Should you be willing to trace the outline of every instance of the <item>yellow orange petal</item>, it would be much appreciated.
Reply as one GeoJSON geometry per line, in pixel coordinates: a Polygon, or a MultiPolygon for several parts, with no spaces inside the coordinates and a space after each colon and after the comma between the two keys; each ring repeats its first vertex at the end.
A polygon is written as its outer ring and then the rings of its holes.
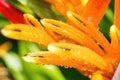
{"type": "Polygon", "coordinates": [[[115,0],[115,17],[114,15],[115,19],[114,17],[114,23],[118,28],[119,30],[120,28],[120,0],[115,0]]]}
{"type": "MultiPolygon", "coordinates": [[[[67,15],[69,19],[69,21],[70,19],[72,23],[73,21],[73,23],[78,30],[79,28],[79,30],[84,32],[90,36],[88,37],[93,37],[91,38],[97,42],[95,43],[99,43],[100,46],[104,49],[107,54],[112,55],[113,53],[112,49],[111,48],[110,43],[108,41],[100,31],[97,31],[99,30],[95,28],[94,25],[95,24],[93,24],[90,22],[89,22],[85,19],[79,15],[74,13],[70,11],[66,13],[68,14],[67,15]]],[[[99,52],[102,53],[104,52],[99,52]]]]}
{"type": "Polygon", "coordinates": [[[67,37],[75,41],[75,42],[79,42],[78,43],[83,45],[97,52],[98,53],[102,52],[99,47],[93,39],[92,39],[82,32],[78,30],[71,26],[64,23],[63,22],[50,19],[42,19],[41,21],[44,26],[49,29],[55,32],[67,37]],[[94,48],[93,46],[94,44],[94,48]]]}
{"type": "MultiPolygon", "coordinates": [[[[98,25],[104,15],[109,4],[110,0],[89,0],[84,9],[81,16],[83,17],[94,24],[95,25],[98,25]]],[[[96,27],[97,27],[98,26],[96,26],[96,27]]]]}
{"type": "Polygon", "coordinates": [[[26,40],[36,42],[40,44],[47,45],[52,42],[54,42],[54,40],[47,34],[41,30],[39,30],[39,29],[29,25],[21,24],[13,24],[11,25],[6,26],[1,30],[3,31],[1,31],[4,36],[14,39],[21,40],[26,40]]]}
{"type": "Polygon", "coordinates": [[[45,63],[49,64],[53,64],[67,67],[72,67],[76,68],[81,71],[85,69],[87,71],[86,69],[88,66],[95,67],[101,70],[105,70],[105,68],[107,65],[107,64],[103,58],[98,55],[93,51],[89,49],[88,48],[73,44],[63,43],[52,43],[54,44],[50,44],[48,47],[48,50],[50,51],[44,51],[33,53],[31,53],[24,57],[25,60],[29,62],[38,63],[47,64],[45,63]],[[84,69],[81,67],[84,66],[84,69]]]}
{"type": "Polygon", "coordinates": [[[120,62],[120,56],[119,58],[120,54],[120,48],[119,50],[120,46],[120,32],[116,26],[114,25],[113,24],[110,28],[110,33],[111,41],[111,45],[114,50],[116,53],[115,55],[114,53],[114,58],[115,56],[118,60],[119,59],[120,62]]]}

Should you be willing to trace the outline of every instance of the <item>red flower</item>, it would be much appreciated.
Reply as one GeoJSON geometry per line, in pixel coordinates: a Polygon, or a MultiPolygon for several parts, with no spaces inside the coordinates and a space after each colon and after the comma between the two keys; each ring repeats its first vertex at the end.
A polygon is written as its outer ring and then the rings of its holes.
{"type": "Polygon", "coordinates": [[[5,0],[0,0],[0,13],[2,13],[7,19],[13,23],[26,23],[24,18],[23,17],[23,13],[11,5],[5,0]]]}

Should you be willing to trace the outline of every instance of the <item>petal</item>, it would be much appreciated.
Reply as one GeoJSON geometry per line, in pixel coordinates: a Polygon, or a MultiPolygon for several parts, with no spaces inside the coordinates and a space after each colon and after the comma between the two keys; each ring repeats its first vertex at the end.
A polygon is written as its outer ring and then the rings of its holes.
{"type": "Polygon", "coordinates": [[[119,30],[120,28],[120,0],[115,0],[115,14],[114,19],[114,23],[118,28],[119,30]]]}
{"type": "Polygon", "coordinates": [[[85,4],[87,0],[84,0],[81,2],[81,0],[46,0],[49,2],[53,4],[54,6],[61,14],[66,16],[66,12],[70,10],[71,11],[78,12],[82,12],[82,11],[84,7],[83,5],[84,4],[85,4]],[[82,5],[82,2],[84,2],[83,3],[82,5]]]}
{"type": "Polygon", "coordinates": [[[69,67],[73,67],[76,68],[81,71],[85,71],[84,70],[88,71],[90,70],[91,72],[92,68],[94,70],[93,68],[97,68],[103,70],[107,70],[104,68],[108,65],[107,64],[103,58],[98,55],[93,51],[85,47],[73,44],[65,43],[53,43],[49,45],[48,46],[48,50],[50,51],[44,51],[33,53],[31,53],[25,56],[24,59],[29,62],[46,64],[53,64],[61,66],[69,67]],[[87,69],[87,67],[90,67],[91,65],[91,69],[87,69]]]}
{"type": "Polygon", "coordinates": [[[36,42],[38,43],[46,46],[47,45],[50,43],[54,42],[54,41],[48,34],[41,30],[39,30],[39,29],[29,25],[21,24],[14,24],[6,26],[1,30],[1,31],[4,36],[14,39],[20,40],[24,40],[36,42]]]}
{"type": "Polygon", "coordinates": [[[66,16],[66,12],[68,11],[72,11],[80,15],[84,18],[91,22],[97,27],[98,27],[98,25],[104,15],[109,4],[110,0],[58,0],[60,1],[56,0],[51,1],[53,0],[46,0],[51,3],[52,3],[59,12],[66,16]]]}
{"type": "Polygon", "coordinates": [[[91,40],[91,36],[90,38],[87,34],[85,34],[81,31],[80,31],[75,28],[60,21],[58,21],[50,19],[42,19],[41,22],[44,26],[45,27],[56,33],[61,34],[61,35],[73,40],[79,44],[87,47],[93,50],[98,53],[102,54],[103,53],[100,48],[92,38],[91,40]],[[94,44],[94,48],[93,46],[94,44]]]}
{"type": "MultiPolygon", "coordinates": [[[[90,36],[93,40],[97,41],[95,42],[99,44],[97,45],[100,45],[103,49],[104,50],[106,51],[104,52],[110,55],[114,54],[113,53],[110,43],[108,41],[100,31],[97,31],[99,30],[95,28],[93,24],[82,17],[81,16],[70,11],[68,11],[67,14],[68,18],[74,25],[74,27],[78,29],[88,35],[89,35],[89,38],[90,36]]],[[[100,54],[104,54],[105,53],[101,51],[100,54]]],[[[97,53],[99,53],[98,51],[97,53]]]]}
{"type": "MultiPolygon", "coordinates": [[[[104,15],[109,4],[110,0],[89,0],[89,1],[85,7],[83,11],[82,16],[83,17],[89,21],[91,21],[93,24],[98,25],[104,15]]],[[[96,25],[96,27],[97,27],[97,26],[96,25]]]]}
{"type": "Polygon", "coordinates": [[[120,32],[116,26],[117,25],[112,25],[110,28],[110,33],[111,41],[111,45],[114,50],[114,51],[117,53],[113,55],[116,57],[118,57],[119,61],[120,60],[120,56],[119,58],[120,54],[120,48],[119,50],[120,46],[120,32]]]}

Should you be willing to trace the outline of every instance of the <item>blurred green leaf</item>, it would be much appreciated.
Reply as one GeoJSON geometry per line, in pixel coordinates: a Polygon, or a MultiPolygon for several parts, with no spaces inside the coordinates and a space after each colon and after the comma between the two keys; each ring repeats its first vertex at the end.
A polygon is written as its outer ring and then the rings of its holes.
{"type": "Polygon", "coordinates": [[[7,53],[5,53],[2,57],[6,65],[11,72],[15,79],[16,80],[26,80],[26,78],[23,73],[22,70],[23,70],[20,59],[19,59],[18,55],[14,54],[16,53],[9,52],[7,53]]]}
{"type": "Polygon", "coordinates": [[[23,4],[22,4],[17,0],[7,0],[8,2],[18,9],[25,13],[28,13],[33,14],[32,10],[27,6],[23,4]]]}
{"type": "MultiPolygon", "coordinates": [[[[40,65],[39,63],[39,65],[28,63],[24,61],[23,60],[23,64],[25,71],[25,73],[29,76],[31,80],[34,80],[34,77],[36,80],[37,80],[41,79],[40,76],[41,74],[42,76],[45,80],[65,80],[65,79],[58,67],[50,65],[49,66],[45,65],[40,65]],[[35,78],[35,77],[40,77],[38,79],[35,78]],[[32,75],[31,73],[32,71],[32,75]],[[53,75],[50,75],[51,74],[53,75]]],[[[34,52],[39,51],[44,49],[45,50],[43,46],[39,46],[38,48],[38,45],[34,43],[25,41],[19,41],[18,44],[19,48],[19,52],[21,56],[23,56],[28,53],[30,52],[34,52]]]]}
{"type": "Polygon", "coordinates": [[[106,16],[111,24],[112,22],[113,24],[114,16],[112,9],[109,7],[106,12],[106,16]]]}
{"type": "Polygon", "coordinates": [[[46,2],[44,1],[46,0],[27,0],[27,4],[26,5],[31,8],[34,13],[41,18],[49,18],[56,19],[60,19],[65,21],[65,17],[64,17],[59,14],[55,14],[53,10],[52,12],[51,6],[52,5],[46,2]]]}
{"type": "Polygon", "coordinates": [[[0,27],[1,29],[4,25],[9,24],[11,23],[3,16],[2,15],[1,13],[0,15],[0,27]]]}
{"type": "Polygon", "coordinates": [[[80,73],[80,72],[75,69],[71,68],[68,68],[60,67],[60,69],[65,77],[66,77],[67,80],[79,80],[77,79],[82,80],[91,80],[89,78],[84,76],[81,74],[80,73]]]}
{"type": "Polygon", "coordinates": [[[3,57],[4,60],[10,69],[14,69],[16,71],[22,71],[22,67],[21,62],[18,56],[19,55],[14,54],[16,53],[9,53],[11,52],[4,54],[3,57]]]}

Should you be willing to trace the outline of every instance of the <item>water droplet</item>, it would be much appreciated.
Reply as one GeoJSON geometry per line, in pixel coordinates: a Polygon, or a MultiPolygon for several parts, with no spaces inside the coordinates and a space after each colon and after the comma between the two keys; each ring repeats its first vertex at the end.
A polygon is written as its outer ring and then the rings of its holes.
{"type": "Polygon", "coordinates": [[[86,62],[83,64],[87,65],[89,63],[86,62]]]}

